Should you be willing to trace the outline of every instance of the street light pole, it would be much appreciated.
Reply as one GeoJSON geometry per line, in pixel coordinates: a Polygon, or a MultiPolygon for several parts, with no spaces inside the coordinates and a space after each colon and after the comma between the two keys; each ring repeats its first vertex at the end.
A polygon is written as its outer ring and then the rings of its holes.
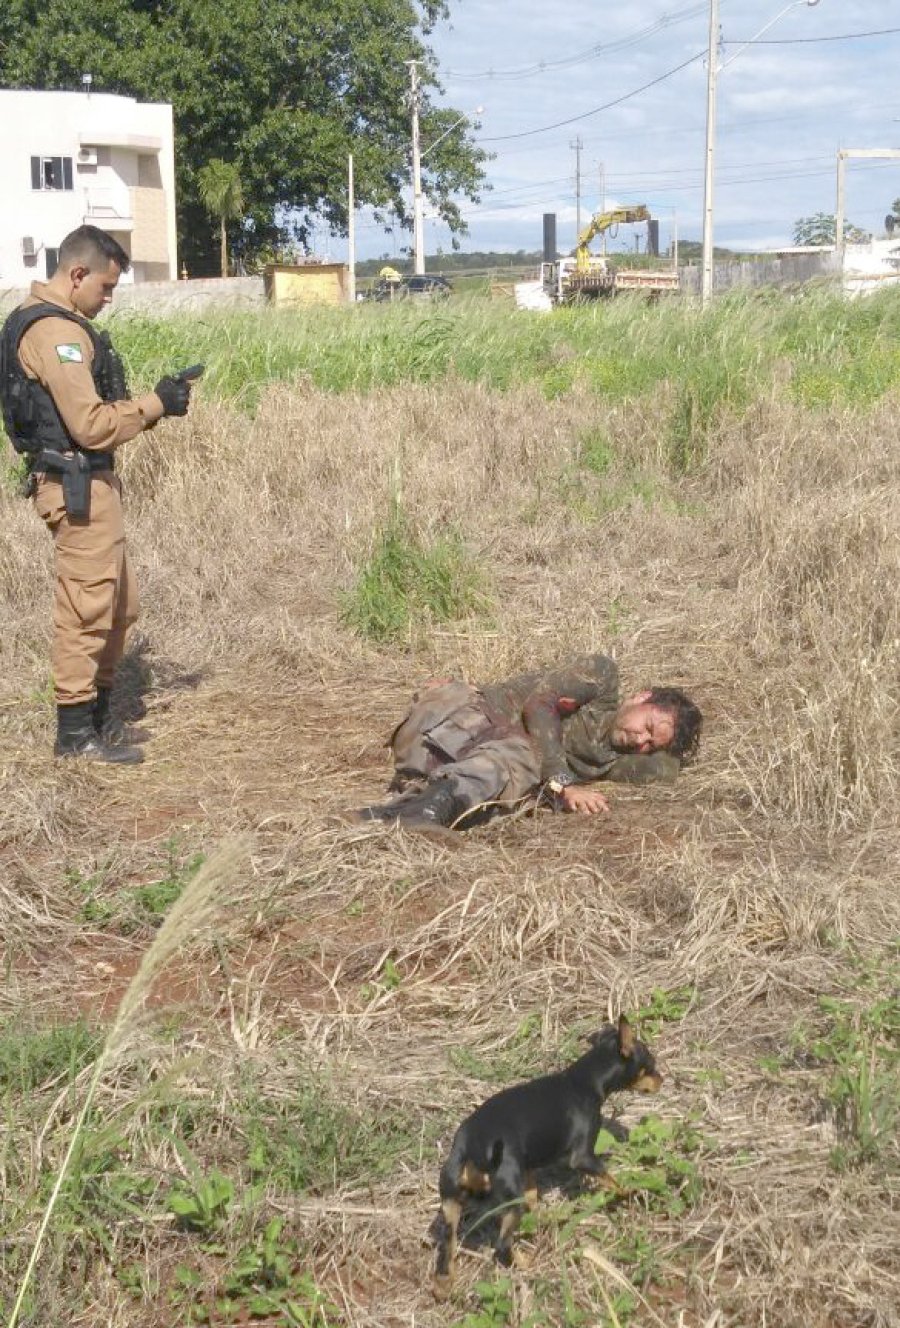
{"type": "Polygon", "coordinates": [[[713,289],[713,208],[715,129],[717,101],[718,48],[719,24],[719,0],[710,0],[706,142],[701,296],[703,307],[709,303],[713,289]]]}
{"type": "MultiPolygon", "coordinates": [[[[463,114],[446,129],[423,151],[420,144],[418,85],[416,62],[410,61],[411,74],[412,142],[413,206],[414,240],[414,272],[421,275],[425,273],[424,254],[424,198],[422,188],[421,165],[424,158],[459,125],[468,119],[468,114],[463,114]]],[[[478,116],[483,112],[483,106],[475,107],[474,115],[478,116]]],[[[476,121],[475,127],[480,129],[480,124],[476,121]]]]}
{"type": "MultiPolygon", "coordinates": [[[[706,306],[712,297],[714,265],[713,214],[714,166],[717,98],[718,55],[719,0],[710,0],[706,145],[702,271],[701,303],[706,306]]],[[[791,0],[788,4],[776,14],[756,33],[733,53],[720,69],[726,68],[749,46],[756,41],[796,5],[816,6],[821,0],[791,0]]]]}
{"type": "Polygon", "coordinates": [[[581,153],[584,147],[580,134],[574,140],[570,142],[570,147],[576,152],[576,173],[575,177],[576,187],[576,244],[581,238],[581,153]]]}

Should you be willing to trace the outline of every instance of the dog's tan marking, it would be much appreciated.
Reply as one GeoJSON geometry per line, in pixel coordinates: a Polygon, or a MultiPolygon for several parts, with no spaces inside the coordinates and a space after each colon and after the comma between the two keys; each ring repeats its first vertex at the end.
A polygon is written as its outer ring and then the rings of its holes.
{"type": "Polygon", "coordinates": [[[461,1188],[474,1195],[482,1195],[490,1193],[492,1186],[490,1174],[481,1170],[470,1161],[465,1161],[461,1169],[458,1183],[461,1188]]]}
{"type": "Polygon", "coordinates": [[[632,1091],[644,1094],[655,1094],[660,1090],[662,1083],[662,1076],[657,1072],[642,1071],[636,1080],[631,1086],[632,1091]]]}

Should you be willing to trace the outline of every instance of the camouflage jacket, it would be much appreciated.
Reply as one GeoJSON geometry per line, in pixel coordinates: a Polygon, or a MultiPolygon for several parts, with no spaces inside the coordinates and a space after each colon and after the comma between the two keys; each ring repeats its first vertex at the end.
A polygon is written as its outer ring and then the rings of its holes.
{"type": "Polygon", "coordinates": [[[479,688],[486,707],[502,723],[524,728],[540,750],[542,782],[564,772],[583,782],[603,779],[637,784],[674,779],[680,768],[680,759],[670,753],[630,754],[614,751],[608,739],[619,701],[618,668],[613,660],[601,654],[578,658],[566,667],[519,675],[507,681],[479,688]]]}

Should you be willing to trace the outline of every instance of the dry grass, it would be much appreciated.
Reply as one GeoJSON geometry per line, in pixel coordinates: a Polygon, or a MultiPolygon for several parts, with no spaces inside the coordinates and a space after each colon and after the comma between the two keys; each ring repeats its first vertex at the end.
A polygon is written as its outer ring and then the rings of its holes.
{"type": "MultiPolygon", "coordinates": [[[[716,428],[703,470],[673,478],[666,459],[669,400],[610,405],[577,391],[552,402],[524,389],[504,394],[452,382],[345,396],[272,386],[252,420],[201,398],[186,425],[168,423],[127,451],[128,523],[145,606],[118,705],[145,696],[148,761],[133,772],[53,767],[47,682],[49,559],[44,533],[23,503],[0,498],[0,779],[5,810],[0,905],[5,940],[4,1034],[81,1012],[108,1024],[155,931],[144,890],[235,833],[251,836],[251,870],[224,908],[213,948],[171,960],[148,997],[158,1018],[99,1083],[93,1145],[79,1172],[84,1200],[46,1251],[30,1323],[90,1328],[188,1323],[167,1292],[179,1262],[214,1282],[222,1263],[174,1227],[164,1201],[173,1184],[217,1168],[250,1197],[231,1207],[215,1238],[234,1254],[272,1213],[282,1215],[308,1269],[348,1326],[453,1325],[484,1306],[473,1286],[494,1273],[484,1247],[465,1253],[456,1301],[437,1308],[428,1293],[428,1236],[440,1155],[459,1116],[495,1087],[490,1069],[514,1078],[553,1064],[604,1018],[688,992],[651,1037],[667,1080],[653,1108],[672,1125],[690,1118],[704,1141],[695,1161],[703,1190],[684,1211],[638,1199],[566,1228],[559,1194],[544,1199],[528,1271],[512,1275],[510,1323],[861,1328],[899,1323],[896,1140],[851,1165],[831,1166],[844,1127],[826,1098],[828,1065],[808,1049],[833,1024],[819,997],[845,997],[866,1008],[896,980],[898,820],[900,497],[896,399],[866,414],[808,412],[770,398],[716,428]],[[608,821],[528,816],[445,840],[349,825],[341,814],[379,792],[388,773],[383,742],[416,681],[436,671],[482,679],[588,648],[614,651],[628,687],[654,681],[688,686],[709,717],[701,757],[672,790],[615,791],[608,821]],[[490,618],[423,632],[396,649],[374,649],[341,625],[337,604],[387,516],[393,495],[424,538],[453,526],[489,570],[490,618]],[[255,1129],[276,1156],[251,1195],[255,1129]],[[602,436],[614,459],[604,475],[584,465],[585,447],[602,436]],[[103,1206],[119,1173],[142,1181],[118,1209],[103,1206]],[[631,1309],[615,1299],[636,1267],[640,1294],[631,1309]],[[105,1249],[91,1223],[106,1221],[105,1249]]],[[[88,1073],[76,1068],[23,1094],[11,1080],[0,1135],[0,1178],[15,1197],[5,1239],[8,1303],[38,1222],[38,1193],[62,1158],[88,1073]]]]}

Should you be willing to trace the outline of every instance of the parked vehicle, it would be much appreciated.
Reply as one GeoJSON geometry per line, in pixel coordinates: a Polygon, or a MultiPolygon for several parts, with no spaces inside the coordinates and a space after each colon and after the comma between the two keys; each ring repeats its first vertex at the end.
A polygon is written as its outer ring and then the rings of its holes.
{"type": "Polygon", "coordinates": [[[377,302],[389,302],[409,298],[435,300],[446,299],[452,292],[452,284],[446,277],[436,274],[417,274],[402,277],[397,281],[379,277],[366,297],[377,302]]]}
{"type": "Polygon", "coordinates": [[[405,289],[405,294],[410,297],[437,299],[447,298],[452,292],[452,284],[445,276],[434,274],[416,274],[403,279],[402,285],[405,289]]]}

